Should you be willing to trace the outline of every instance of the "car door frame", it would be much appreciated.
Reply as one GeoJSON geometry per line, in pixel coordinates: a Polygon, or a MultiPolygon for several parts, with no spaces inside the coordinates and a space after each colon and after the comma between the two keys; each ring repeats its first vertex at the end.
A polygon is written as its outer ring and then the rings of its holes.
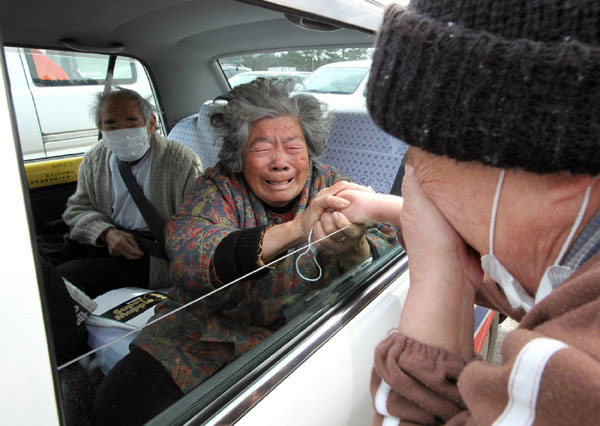
{"type": "Polygon", "coordinates": [[[0,87],[0,134],[4,143],[0,144],[0,156],[3,172],[3,200],[5,207],[0,214],[4,225],[4,242],[0,249],[0,254],[4,264],[5,287],[3,307],[0,311],[0,319],[3,325],[1,334],[4,347],[0,371],[3,382],[3,424],[36,424],[59,425],[59,403],[58,380],[48,334],[47,325],[38,283],[40,269],[34,253],[35,249],[33,222],[28,203],[27,187],[15,118],[11,100],[4,55],[0,55],[1,78],[0,87]]]}

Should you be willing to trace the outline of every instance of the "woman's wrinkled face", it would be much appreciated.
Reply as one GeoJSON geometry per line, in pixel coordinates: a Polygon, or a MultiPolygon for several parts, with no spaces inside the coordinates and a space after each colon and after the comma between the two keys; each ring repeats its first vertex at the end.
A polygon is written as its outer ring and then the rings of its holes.
{"type": "Polygon", "coordinates": [[[249,138],[243,150],[243,173],[245,178],[252,190],[261,200],[269,205],[277,207],[285,205],[299,195],[306,183],[309,167],[309,156],[307,146],[302,129],[297,119],[291,116],[282,116],[274,118],[265,118],[251,124],[249,138]]]}

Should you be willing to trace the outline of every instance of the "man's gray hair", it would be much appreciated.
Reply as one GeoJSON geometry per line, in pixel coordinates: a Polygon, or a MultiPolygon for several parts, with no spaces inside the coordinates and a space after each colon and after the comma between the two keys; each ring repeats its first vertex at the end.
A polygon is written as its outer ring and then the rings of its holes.
{"type": "Polygon", "coordinates": [[[333,119],[332,114],[328,114],[326,106],[313,96],[304,94],[298,94],[290,96],[295,84],[291,79],[265,78],[259,78],[249,83],[240,85],[227,93],[216,98],[215,103],[220,100],[228,101],[210,118],[213,126],[225,129],[224,141],[218,156],[224,166],[233,172],[241,172],[243,167],[242,151],[249,138],[251,124],[261,119],[285,116],[291,116],[297,119],[303,131],[310,158],[319,157],[325,150],[333,119]]]}
{"type": "Polygon", "coordinates": [[[121,98],[132,100],[136,102],[144,118],[146,127],[148,125],[152,116],[155,112],[155,109],[148,99],[145,98],[135,91],[129,89],[118,87],[116,87],[108,93],[99,92],[96,96],[94,104],[92,106],[90,113],[91,117],[93,118],[98,129],[101,129],[102,124],[100,112],[101,107],[104,102],[114,97],[123,97],[121,98]]]}

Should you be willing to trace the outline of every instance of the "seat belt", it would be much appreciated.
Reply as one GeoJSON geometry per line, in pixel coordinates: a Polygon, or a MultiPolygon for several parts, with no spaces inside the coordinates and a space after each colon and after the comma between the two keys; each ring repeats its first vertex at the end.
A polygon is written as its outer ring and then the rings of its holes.
{"type": "Polygon", "coordinates": [[[114,71],[116,63],[117,56],[113,55],[111,55],[108,62],[107,69],[107,73],[105,81],[104,89],[103,94],[105,95],[109,93],[111,89],[113,82],[114,71]]]}
{"type": "MultiPolygon", "coordinates": [[[[116,55],[110,55],[107,67],[107,72],[104,85],[103,95],[105,96],[111,91],[111,87],[113,83],[114,71],[116,63],[117,57],[116,55]]],[[[98,132],[98,140],[100,140],[102,136],[100,129],[98,132]]]]}
{"type": "Polygon", "coordinates": [[[131,169],[131,165],[127,162],[116,159],[120,174],[127,188],[143,218],[150,229],[153,236],[156,241],[151,242],[147,239],[133,233],[132,234],[140,246],[143,251],[156,257],[168,259],[165,248],[165,241],[163,233],[164,225],[156,213],[153,206],[143,193],[142,190],[134,176],[131,169]]]}

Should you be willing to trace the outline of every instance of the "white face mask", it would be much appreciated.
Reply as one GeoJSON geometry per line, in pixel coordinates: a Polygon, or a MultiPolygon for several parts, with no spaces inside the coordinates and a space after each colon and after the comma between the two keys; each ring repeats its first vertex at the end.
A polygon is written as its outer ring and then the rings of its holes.
{"type": "Polygon", "coordinates": [[[130,128],[107,131],[102,131],[102,137],[104,142],[110,150],[122,161],[136,161],[143,157],[150,147],[147,127],[140,127],[138,128],[130,128]]]}
{"type": "Polygon", "coordinates": [[[571,275],[572,271],[569,267],[559,265],[560,264],[582,220],[588,203],[591,190],[591,186],[587,188],[580,210],[568,236],[554,264],[547,268],[542,277],[534,300],[527,292],[522,285],[500,262],[493,254],[495,225],[499,200],[505,173],[502,169],[498,182],[494,199],[491,219],[489,243],[490,245],[490,253],[481,257],[482,270],[501,286],[506,296],[508,301],[513,309],[523,308],[525,312],[529,312],[534,304],[538,303],[549,294],[551,293],[553,289],[565,280],[571,275]]]}

